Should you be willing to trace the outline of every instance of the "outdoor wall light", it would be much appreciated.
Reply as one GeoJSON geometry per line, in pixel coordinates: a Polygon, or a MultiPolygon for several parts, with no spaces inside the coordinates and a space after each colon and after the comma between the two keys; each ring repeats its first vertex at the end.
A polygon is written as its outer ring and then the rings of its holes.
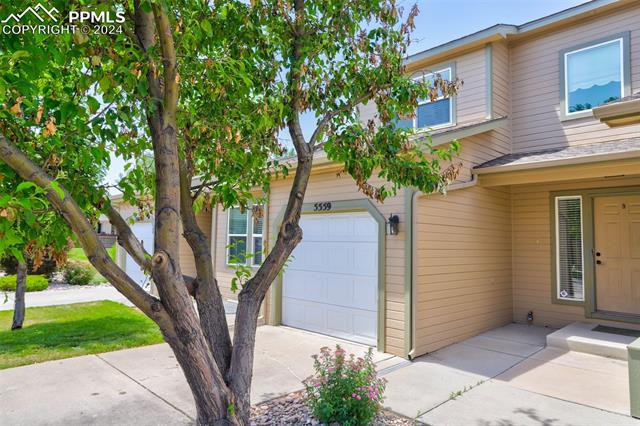
{"type": "Polygon", "coordinates": [[[387,222],[387,234],[390,235],[398,235],[399,229],[399,217],[396,215],[391,214],[388,219],[387,222]]]}

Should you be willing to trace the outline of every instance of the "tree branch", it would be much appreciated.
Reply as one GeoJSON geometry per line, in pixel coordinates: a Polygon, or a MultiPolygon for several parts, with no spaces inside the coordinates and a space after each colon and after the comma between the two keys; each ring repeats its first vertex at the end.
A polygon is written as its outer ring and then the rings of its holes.
{"type": "Polygon", "coordinates": [[[180,163],[180,186],[181,214],[183,230],[183,234],[190,247],[194,257],[197,275],[194,295],[197,305],[203,332],[219,369],[224,377],[227,373],[231,358],[232,346],[222,297],[214,275],[213,264],[210,245],[207,237],[198,224],[193,207],[193,199],[191,195],[191,183],[192,179],[191,168],[184,158],[180,163]]]}
{"type": "Polygon", "coordinates": [[[100,241],[96,232],[82,210],[68,192],[63,187],[61,195],[53,188],[59,184],[52,184],[53,179],[27,157],[3,135],[0,134],[0,158],[25,180],[30,181],[46,191],[46,197],[61,215],[76,235],[89,260],[96,269],[104,276],[125,296],[137,307],[148,316],[156,321],[165,332],[173,332],[173,327],[160,301],[150,295],[138,285],[123,271],[113,262],[100,241]]]}
{"type": "Polygon", "coordinates": [[[133,233],[130,227],[115,208],[110,205],[106,213],[107,217],[116,230],[118,243],[122,246],[133,259],[142,269],[144,271],[148,273],[151,271],[151,255],[145,250],[143,246],[133,233]]]}

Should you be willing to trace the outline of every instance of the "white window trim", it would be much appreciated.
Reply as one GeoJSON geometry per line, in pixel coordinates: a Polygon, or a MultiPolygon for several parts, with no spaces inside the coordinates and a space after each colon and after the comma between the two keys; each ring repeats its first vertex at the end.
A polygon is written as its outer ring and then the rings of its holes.
{"type": "Polygon", "coordinates": [[[588,110],[569,112],[569,96],[568,73],[568,56],[577,53],[613,43],[618,43],[619,47],[620,69],[621,98],[625,96],[624,90],[625,86],[624,73],[625,75],[624,66],[624,41],[622,37],[617,38],[570,51],[564,53],[564,96],[565,100],[564,104],[564,113],[566,117],[570,117],[583,114],[588,111],[592,111],[593,107],[588,110]]]}
{"type": "Polygon", "coordinates": [[[259,234],[253,233],[253,215],[251,209],[247,207],[247,223],[246,234],[233,234],[229,233],[230,227],[231,209],[239,209],[239,206],[234,206],[227,210],[227,224],[226,231],[227,235],[226,239],[225,262],[226,266],[246,265],[244,266],[258,267],[263,263],[255,263],[254,242],[254,237],[262,237],[263,251],[262,256],[264,261],[264,216],[263,219],[263,233],[259,234]],[[245,256],[245,263],[230,262],[230,243],[231,237],[246,237],[245,253],[249,254],[253,253],[254,255],[250,263],[245,256]]]}
{"type": "MultiPolygon", "coordinates": [[[[454,103],[451,96],[447,97],[443,95],[433,101],[426,99],[418,102],[418,107],[422,105],[434,102],[448,98],[450,99],[449,106],[449,122],[443,123],[433,126],[418,127],[418,112],[416,107],[415,115],[412,120],[412,129],[418,131],[424,129],[433,129],[433,130],[454,126],[453,111],[453,105],[454,103]]],[[[422,80],[426,77],[444,73],[443,72],[449,71],[450,80],[454,79],[453,74],[453,66],[448,66],[438,70],[430,72],[421,76],[414,77],[413,80],[422,80]]]]}
{"type": "MultiPolygon", "coordinates": [[[[260,237],[262,241],[262,251],[261,256],[263,261],[264,259],[264,224],[265,226],[264,215],[262,218],[262,233],[258,234],[254,233],[253,230],[254,229],[253,224],[255,221],[252,222],[251,235],[251,247],[252,249],[250,253],[254,253],[253,254],[251,262],[251,266],[255,267],[259,267],[263,262],[257,263],[256,264],[255,239],[256,237],[260,237]]],[[[253,220],[253,216],[254,215],[250,214],[251,220],[253,220]]]]}
{"type": "Polygon", "coordinates": [[[558,300],[581,302],[585,301],[585,284],[584,275],[585,271],[584,252],[584,239],[583,204],[581,195],[573,195],[569,196],[556,196],[554,202],[555,206],[555,210],[554,214],[555,218],[555,242],[556,272],[556,296],[558,300]],[[581,241],[581,251],[582,275],[581,279],[582,291],[582,298],[574,298],[562,297],[560,294],[560,247],[559,240],[560,242],[558,212],[558,202],[564,199],[576,199],[580,200],[580,219],[581,241]]]}
{"type": "Polygon", "coordinates": [[[227,227],[226,231],[227,235],[226,254],[226,260],[225,258],[226,265],[230,266],[243,265],[247,265],[247,260],[245,256],[245,263],[230,262],[230,243],[231,237],[245,237],[246,240],[245,249],[246,252],[250,252],[248,249],[250,244],[249,239],[249,228],[251,215],[249,211],[247,211],[247,226],[245,234],[233,234],[229,233],[230,229],[231,209],[239,209],[239,206],[235,206],[227,210],[227,227]]]}

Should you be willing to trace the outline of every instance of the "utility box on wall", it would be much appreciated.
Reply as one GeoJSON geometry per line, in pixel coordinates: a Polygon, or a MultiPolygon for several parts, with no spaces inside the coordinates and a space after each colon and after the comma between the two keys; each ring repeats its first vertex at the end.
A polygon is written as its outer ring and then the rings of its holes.
{"type": "Polygon", "coordinates": [[[640,418],[640,338],[637,339],[628,346],[628,364],[629,374],[630,396],[630,414],[636,418],[640,418]]]}

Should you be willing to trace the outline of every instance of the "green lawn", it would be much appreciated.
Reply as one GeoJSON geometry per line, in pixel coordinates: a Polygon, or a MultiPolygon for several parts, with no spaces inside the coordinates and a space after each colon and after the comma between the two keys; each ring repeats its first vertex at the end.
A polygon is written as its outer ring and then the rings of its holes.
{"type": "MultiPolygon", "coordinates": [[[[82,248],[77,247],[69,250],[68,255],[68,259],[71,260],[88,261],[88,260],[82,248]]],[[[116,247],[115,243],[112,247],[107,249],[107,251],[112,259],[115,260],[116,251],[116,247]]]]}
{"type": "Polygon", "coordinates": [[[95,302],[43,307],[27,308],[23,329],[14,331],[10,330],[13,311],[0,311],[0,369],[8,368],[51,360],[159,343],[163,341],[160,331],[153,322],[137,310],[112,301],[95,302]]]}

